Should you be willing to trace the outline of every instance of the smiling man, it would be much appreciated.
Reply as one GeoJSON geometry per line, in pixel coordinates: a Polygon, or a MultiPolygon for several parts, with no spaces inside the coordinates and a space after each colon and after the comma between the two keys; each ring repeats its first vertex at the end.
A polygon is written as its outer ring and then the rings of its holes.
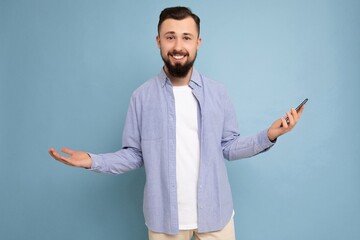
{"type": "Polygon", "coordinates": [[[161,12],[158,27],[158,35],[156,39],[164,65],[160,73],[140,86],[132,95],[123,132],[122,149],[114,153],[94,154],[66,149],[61,150],[70,156],[62,156],[53,148],[48,151],[53,158],[68,165],[85,168],[95,172],[119,174],[144,166],[146,175],[143,210],[146,224],[149,230],[149,239],[163,240],[178,239],[191,239],[192,235],[197,239],[206,240],[215,239],[234,240],[235,236],[233,216],[234,212],[230,187],[224,159],[232,160],[250,157],[268,150],[279,136],[292,130],[300,118],[303,107],[298,112],[294,109],[286,113],[288,122],[282,117],[274,122],[270,127],[253,136],[244,137],[240,136],[234,110],[223,86],[199,73],[193,66],[201,43],[200,32],[200,19],[190,9],[183,7],[166,8],[161,12]]]}
{"type": "MultiPolygon", "coordinates": [[[[165,65],[165,70],[168,75],[172,76],[172,81],[173,85],[186,85],[189,80],[192,68],[196,58],[198,48],[200,47],[201,39],[199,35],[200,25],[200,19],[195,15],[180,15],[176,17],[180,19],[166,17],[170,17],[164,13],[160,18],[158,29],[158,35],[156,38],[159,49],[160,47],[161,56],[165,65]]],[[[175,16],[176,12],[172,14],[175,16]]],[[[189,12],[188,14],[193,14],[189,12]]]]}

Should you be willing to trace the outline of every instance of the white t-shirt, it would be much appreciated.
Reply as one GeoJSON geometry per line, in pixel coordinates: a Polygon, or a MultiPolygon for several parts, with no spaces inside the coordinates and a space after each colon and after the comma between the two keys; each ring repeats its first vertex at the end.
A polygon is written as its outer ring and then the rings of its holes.
{"type": "Polygon", "coordinates": [[[198,129],[198,104],[189,86],[174,86],[173,89],[175,99],[176,121],[176,171],[179,224],[179,229],[182,230],[197,229],[197,188],[199,171],[200,151],[198,129]]]}

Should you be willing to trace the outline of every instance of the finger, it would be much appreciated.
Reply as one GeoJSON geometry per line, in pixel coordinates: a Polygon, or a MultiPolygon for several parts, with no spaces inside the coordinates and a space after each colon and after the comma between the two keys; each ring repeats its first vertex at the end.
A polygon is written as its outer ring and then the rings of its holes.
{"type": "Polygon", "coordinates": [[[282,121],[280,117],[279,119],[278,119],[274,122],[274,126],[278,127],[282,127],[282,121]]]}
{"type": "Polygon", "coordinates": [[[51,156],[56,160],[60,162],[70,166],[74,166],[74,164],[72,163],[70,158],[65,157],[61,155],[53,148],[52,148],[48,151],[51,156]]]}
{"type": "MultiPolygon", "coordinates": [[[[295,122],[294,117],[292,112],[287,112],[286,114],[289,120],[289,126],[294,126],[295,124],[295,122]]],[[[292,111],[295,110],[295,114],[296,114],[296,110],[294,109],[292,109],[292,111]]]]}
{"type": "Polygon", "coordinates": [[[285,118],[286,117],[281,117],[281,121],[282,125],[281,123],[280,127],[287,128],[288,128],[288,124],[285,118]]]}
{"type": "Polygon", "coordinates": [[[76,152],[75,151],[67,148],[62,148],[61,150],[62,152],[67,154],[72,155],[76,152]]]}
{"type": "Polygon", "coordinates": [[[55,152],[57,151],[53,148],[50,148],[48,151],[49,154],[52,154],[55,150],[55,152]]]}
{"type": "Polygon", "coordinates": [[[55,151],[55,149],[54,148],[50,148],[48,151],[48,153],[52,156],[53,151],[55,151]]]}
{"type": "Polygon", "coordinates": [[[293,107],[291,110],[291,113],[294,120],[295,125],[296,124],[299,118],[298,113],[293,107]]]}
{"type": "Polygon", "coordinates": [[[61,159],[61,155],[54,149],[52,148],[48,151],[51,156],[57,160],[60,160],[61,159]]]}

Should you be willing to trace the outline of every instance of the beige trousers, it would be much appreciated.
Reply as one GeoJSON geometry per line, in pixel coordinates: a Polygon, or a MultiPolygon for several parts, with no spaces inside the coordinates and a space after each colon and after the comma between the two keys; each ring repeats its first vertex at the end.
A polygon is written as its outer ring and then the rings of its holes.
{"type": "Polygon", "coordinates": [[[153,232],[149,230],[149,240],[189,240],[194,236],[196,240],[235,240],[235,236],[234,221],[232,217],[229,222],[222,230],[213,232],[203,233],[198,233],[196,229],[192,230],[181,230],[178,235],[168,235],[166,234],[153,232]]]}

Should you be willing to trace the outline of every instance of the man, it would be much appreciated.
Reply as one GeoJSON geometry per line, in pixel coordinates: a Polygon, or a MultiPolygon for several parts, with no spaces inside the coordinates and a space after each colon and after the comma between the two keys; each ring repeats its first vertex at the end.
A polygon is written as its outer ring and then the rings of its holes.
{"type": "Polygon", "coordinates": [[[201,43],[200,32],[200,19],[187,8],[183,7],[165,8],[160,15],[156,40],[165,65],[159,74],[142,85],[132,94],[123,132],[123,148],[117,152],[98,155],[65,149],[61,151],[71,156],[62,156],[54,149],[48,150],[54,159],[69,165],[86,168],[96,172],[118,174],[144,166],[146,174],[146,181],[143,207],[146,224],[149,230],[149,239],[190,239],[194,234],[197,239],[235,239],[232,198],[224,158],[231,160],[250,157],[269,149],[279,136],[292,130],[301,116],[303,106],[298,113],[294,108],[287,113],[288,123],[284,117],[277,120],[267,129],[253,136],[243,137],[239,136],[235,113],[228,96],[222,85],[203,76],[192,67],[201,43]]]}

